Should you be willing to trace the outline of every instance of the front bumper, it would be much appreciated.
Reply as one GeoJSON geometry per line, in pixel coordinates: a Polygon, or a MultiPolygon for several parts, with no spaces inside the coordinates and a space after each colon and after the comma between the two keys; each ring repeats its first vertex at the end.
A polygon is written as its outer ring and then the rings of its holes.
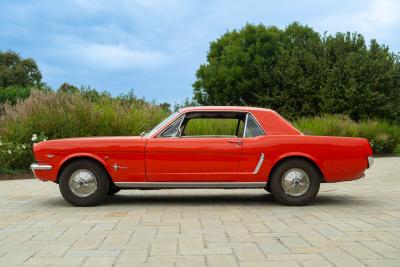
{"type": "Polygon", "coordinates": [[[35,177],[36,178],[40,180],[44,180],[40,178],[39,178],[41,172],[44,171],[51,171],[53,169],[52,165],[46,164],[42,164],[34,163],[30,165],[30,167],[35,177]],[[39,173],[39,176],[37,175],[36,171],[40,172],[39,173]]]}
{"type": "Polygon", "coordinates": [[[30,165],[30,167],[32,171],[39,170],[52,170],[52,166],[48,164],[42,164],[34,163],[30,165]]]}
{"type": "Polygon", "coordinates": [[[368,156],[368,168],[370,168],[373,164],[374,160],[373,156],[368,156]]]}

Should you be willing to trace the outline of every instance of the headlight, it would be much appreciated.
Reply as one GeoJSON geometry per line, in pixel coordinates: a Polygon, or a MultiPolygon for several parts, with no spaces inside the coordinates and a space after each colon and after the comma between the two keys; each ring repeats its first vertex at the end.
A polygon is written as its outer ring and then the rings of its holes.
{"type": "Polygon", "coordinates": [[[368,156],[368,168],[370,168],[373,164],[374,160],[373,156],[368,156]]]}

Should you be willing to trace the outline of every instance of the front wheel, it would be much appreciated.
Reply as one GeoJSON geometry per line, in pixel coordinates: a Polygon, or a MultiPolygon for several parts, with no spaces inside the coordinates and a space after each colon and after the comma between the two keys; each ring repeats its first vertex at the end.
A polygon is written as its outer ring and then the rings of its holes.
{"type": "Polygon", "coordinates": [[[99,164],[90,160],[77,160],[67,165],[62,172],[59,179],[59,185],[60,191],[64,199],[71,204],[77,206],[94,206],[100,204],[106,197],[109,190],[109,181],[108,176],[103,167],[99,164]]]}
{"type": "Polygon", "coordinates": [[[315,199],[320,187],[320,175],[317,169],[312,164],[305,160],[299,159],[291,159],[293,160],[288,160],[280,164],[274,171],[271,177],[270,188],[273,195],[279,202],[286,205],[297,206],[306,205],[315,199]]]}
{"type": "Polygon", "coordinates": [[[116,187],[114,183],[111,183],[109,188],[108,195],[109,196],[113,196],[120,191],[120,187],[119,189],[117,186],[116,187]]]}

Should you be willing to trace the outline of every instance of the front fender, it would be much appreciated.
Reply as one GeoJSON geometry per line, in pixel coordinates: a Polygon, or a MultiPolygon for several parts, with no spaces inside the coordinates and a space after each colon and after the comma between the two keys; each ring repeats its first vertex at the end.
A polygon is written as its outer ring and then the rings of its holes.
{"type": "Polygon", "coordinates": [[[57,180],[59,176],[62,169],[68,161],[69,161],[80,158],[89,158],[94,160],[100,163],[106,170],[110,176],[111,178],[111,168],[106,160],[103,158],[95,154],[89,153],[72,153],[74,154],[70,154],[62,159],[59,163],[57,169],[57,180]]]}

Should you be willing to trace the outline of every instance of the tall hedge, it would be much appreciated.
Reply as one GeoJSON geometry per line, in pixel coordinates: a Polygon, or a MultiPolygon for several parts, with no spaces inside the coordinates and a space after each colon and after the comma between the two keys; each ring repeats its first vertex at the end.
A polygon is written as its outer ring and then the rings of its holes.
{"type": "Polygon", "coordinates": [[[371,40],[368,46],[362,34],[350,33],[338,33],[334,35],[320,34],[309,27],[294,23],[284,29],[249,24],[239,30],[230,31],[211,43],[206,63],[200,66],[196,74],[196,80],[194,84],[194,99],[201,105],[248,105],[273,108],[290,119],[305,116],[324,114],[345,114],[356,121],[369,118],[383,118],[394,121],[400,122],[400,67],[399,56],[391,52],[388,47],[380,44],[375,40],[371,40]]]}

